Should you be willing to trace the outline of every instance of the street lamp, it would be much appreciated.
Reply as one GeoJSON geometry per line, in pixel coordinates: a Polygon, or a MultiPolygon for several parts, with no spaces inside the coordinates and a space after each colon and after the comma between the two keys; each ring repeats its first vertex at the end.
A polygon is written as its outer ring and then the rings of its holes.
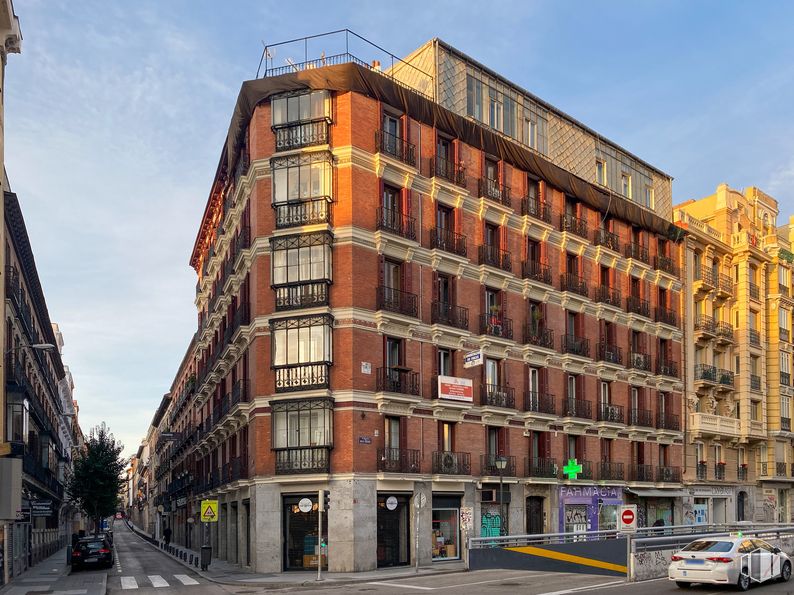
{"type": "Polygon", "coordinates": [[[502,455],[498,455],[495,459],[494,463],[499,472],[500,485],[499,496],[500,524],[500,536],[504,536],[506,534],[505,527],[505,518],[503,506],[503,482],[504,470],[507,464],[507,458],[502,455]]]}
{"type": "Polygon", "coordinates": [[[37,343],[28,345],[22,344],[11,348],[5,351],[5,356],[15,351],[25,348],[29,348],[33,350],[40,351],[49,352],[55,350],[56,346],[52,344],[48,343],[37,343]]]}

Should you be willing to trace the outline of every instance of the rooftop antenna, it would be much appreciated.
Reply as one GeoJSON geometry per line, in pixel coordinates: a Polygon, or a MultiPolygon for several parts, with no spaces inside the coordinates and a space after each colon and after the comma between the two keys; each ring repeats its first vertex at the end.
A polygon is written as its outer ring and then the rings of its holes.
{"type": "Polygon", "coordinates": [[[297,72],[299,69],[292,59],[288,57],[288,58],[285,59],[285,62],[290,66],[297,72]]]}

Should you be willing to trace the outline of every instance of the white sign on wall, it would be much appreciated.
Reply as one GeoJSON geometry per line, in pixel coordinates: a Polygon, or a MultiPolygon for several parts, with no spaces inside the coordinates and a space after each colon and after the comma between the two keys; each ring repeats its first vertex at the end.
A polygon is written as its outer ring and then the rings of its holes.
{"type": "Polygon", "coordinates": [[[473,383],[471,379],[439,375],[438,378],[438,397],[441,399],[460,401],[471,403],[473,401],[473,383]]]}
{"type": "Polygon", "coordinates": [[[464,368],[468,368],[480,365],[482,365],[484,361],[484,357],[481,350],[477,350],[464,354],[464,368]]]}

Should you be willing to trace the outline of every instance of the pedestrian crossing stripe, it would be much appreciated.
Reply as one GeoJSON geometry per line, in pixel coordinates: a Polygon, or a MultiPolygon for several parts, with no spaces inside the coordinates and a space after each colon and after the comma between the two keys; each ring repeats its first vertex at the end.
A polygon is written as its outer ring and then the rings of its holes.
{"type": "Polygon", "coordinates": [[[218,509],[218,500],[201,500],[200,520],[203,522],[217,522],[218,518],[216,512],[218,509]]]}
{"type": "MultiPolygon", "coordinates": [[[[146,584],[147,578],[152,588],[158,588],[169,587],[172,585],[162,575],[145,575],[145,578],[136,579],[136,576],[126,576],[120,577],[121,587],[124,590],[133,590],[141,588],[148,588],[146,584]]],[[[200,585],[198,581],[185,574],[174,574],[173,578],[184,586],[200,585]]]]}

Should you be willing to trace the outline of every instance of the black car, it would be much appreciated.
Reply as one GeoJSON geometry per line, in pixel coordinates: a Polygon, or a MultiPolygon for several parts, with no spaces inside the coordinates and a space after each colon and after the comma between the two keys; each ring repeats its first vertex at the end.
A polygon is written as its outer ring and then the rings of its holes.
{"type": "Polygon", "coordinates": [[[105,536],[91,537],[81,538],[73,548],[71,557],[73,570],[88,567],[101,567],[110,568],[113,564],[113,551],[112,544],[105,536]]]}

